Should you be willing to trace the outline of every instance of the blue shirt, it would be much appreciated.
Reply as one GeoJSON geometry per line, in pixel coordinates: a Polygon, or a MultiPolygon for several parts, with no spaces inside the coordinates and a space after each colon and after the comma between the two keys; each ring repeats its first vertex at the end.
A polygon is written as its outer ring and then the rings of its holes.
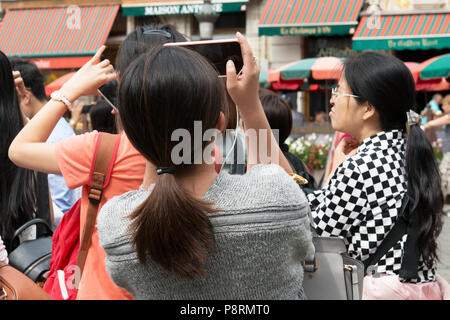
{"type": "MultiPolygon", "coordinates": [[[[68,211],[78,199],[82,195],[79,189],[72,190],[68,188],[66,184],[62,175],[48,174],[48,181],[50,192],[52,197],[52,201],[57,205],[60,210],[64,213],[68,211]]],[[[55,143],[60,141],[64,139],[75,135],[74,131],[65,119],[61,118],[56,125],[54,129],[47,140],[47,142],[51,143],[55,143]]]]}
{"type": "MultiPolygon", "coordinates": [[[[432,99],[429,103],[431,111],[436,112],[440,111],[439,105],[433,100],[432,99]]],[[[422,119],[422,125],[425,125],[427,122],[428,121],[427,116],[423,116],[422,119]]],[[[426,106],[425,110],[427,108],[426,106]]]]}

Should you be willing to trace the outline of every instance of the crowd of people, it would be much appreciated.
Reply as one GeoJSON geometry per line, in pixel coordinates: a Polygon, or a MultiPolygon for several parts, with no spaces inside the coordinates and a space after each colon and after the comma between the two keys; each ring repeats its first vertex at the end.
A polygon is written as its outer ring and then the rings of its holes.
{"type": "MultiPolygon", "coordinates": [[[[14,249],[10,240],[15,230],[35,215],[38,199],[35,172],[48,173],[51,202],[64,214],[76,200],[76,190],[81,187],[81,226],[85,226],[91,168],[97,141],[101,131],[118,134],[120,140],[108,187],[104,191],[76,299],[307,299],[302,286],[304,272],[301,261],[314,254],[312,230],[320,236],[342,237],[352,258],[364,261],[372,256],[402,215],[402,203],[408,201],[408,232],[374,265],[380,277],[369,275],[364,278],[363,299],[443,299],[449,297],[448,284],[437,273],[437,239],[441,231],[444,199],[438,165],[431,145],[421,127],[420,116],[411,111],[415,106],[415,89],[412,75],[402,62],[393,56],[374,52],[363,52],[346,61],[337,89],[332,93],[330,118],[333,129],[346,134],[335,150],[330,174],[319,189],[303,163],[289,152],[284,143],[292,128],[291,109],[280,96],[259,88],[259,69],[248,42],[240,33],[235,34],[241,46],[244,63],[242,73],[237,71],[232,61],[228,61],[226,84],[219,78],[217,72],[203,56],[183,48],[162,46],[166,43],[187,40],[170,25],[151,25],[138,28],[123,41],[114,68],[110,61],[100,59],[104,46],[50,99],[42,95],[43,82],[29,63],[8,58],[0,53],[0,125],[2,129],[0,169],[0,260],[8,261],[6,252],[14,249]],[[70,109],[80,113],[79,97],[90,94],[116,79],[118,93],[111,99],[118,109],[115,120],[90,132],[76,135],[63,116],[70,109]],[[175,161],[174,154],[179,142],[173,140],[173,133],[180,129],[195,138],[198,121],[203,135],[213,130],[209,140],[193,141],[183,152],[183,162],[175,161]],[[225,169],[232,140],[241,151],[233,159],[242,166],[225,169]],[[228,150],[215,144],[228,127],[228,150]],[[307,179],[300,185],[291,177],[294,173],[307,179]],[[258,132],[255,139],[248,138],[245,133],[252,130],[258,132]],[[192,161],[201,153],[201,162],[192,161]],[[68,192],[60,191],[63,183],[68,192]]],[[[103,113],[114,110],[107,103],[102,103],[103,113]]]]}

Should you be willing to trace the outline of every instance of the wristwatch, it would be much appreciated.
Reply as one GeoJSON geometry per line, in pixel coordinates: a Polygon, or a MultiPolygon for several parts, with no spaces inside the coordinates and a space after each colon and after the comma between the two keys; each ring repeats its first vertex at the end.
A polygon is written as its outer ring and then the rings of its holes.
{"type": "Polygon", "coordinates": [[[58,90],[59,91],[55,91],[50,95],[51,99],[64,103],[69,111],[72,111],[72,103],[58,90]]]}

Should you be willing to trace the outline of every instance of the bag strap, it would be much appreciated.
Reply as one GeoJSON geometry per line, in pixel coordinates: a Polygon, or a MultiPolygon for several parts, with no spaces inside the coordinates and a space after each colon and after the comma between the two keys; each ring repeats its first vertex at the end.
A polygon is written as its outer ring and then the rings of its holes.
{"type": "Polygon", "coordinates": [[[408,219],[409,208],[408,210],[409,197],[406,192],[402,201],[402,205],[400,209],[400,213],[396,222],[390,232],[389,232],[375,252],[367,260],[363,261],[365,272],[369,266],[374,265],[393,247],[397,244],[400,239],[407,233],[408,219]]]}
{"type": "Polygon", "coordinates": [[[94,230],[98,211],[104,189],[108,186],[115,161],[120,141],[120,135],[116,135],[105,133],[100,133],[98,137],[90,172],[90,178],[89,201],[87,211],[86,219],[82,233],[79,251],[76,264],[80,269],[80,275],[82,274],[91,242],[92,235],[94,230]]]}
{"type": "Polygon", "coordinates": [[[45,232],[43,235],[49,236],[53,236],[53,232],[49,224],[44,220],[40,218],[34,218],[23,225],[18,229],[15,232],[12,238],[11,243],[13,243],[17,240],[19,242],[18,238],[21,233],[28,228],[33,225],[39,226],[40,225],[44,227],[45,232]]]}
{"type": "MultiPolygon", "coordinates": [[[[50,208],[49,197],[48,174],[40,172],[36,172],[37,192],[37,208],[35,218],[39,218],[47,222],[47,224],[51,226],[50,208]]],[[[37,238],[47,233],[47,230],[39,226],[37,229],[37,238]]]]}

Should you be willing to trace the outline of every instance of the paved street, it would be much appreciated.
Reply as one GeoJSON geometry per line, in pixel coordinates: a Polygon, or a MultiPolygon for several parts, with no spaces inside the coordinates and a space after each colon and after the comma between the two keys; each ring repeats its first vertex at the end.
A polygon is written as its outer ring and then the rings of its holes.
{"type": "MultiPolygon", "coordinates": [[[[443,230],[442,230],[441,234],[438,239],[439,250],[438,253],[441,261],[438,264],[438,268],[437,272],[442,276],[450,283],[450,217],[445,216],[443,220],[444,220],[443,230]]],[[[443,209],[447,212],[450,212],[450,206],[447,206],[443,209]]]]}

